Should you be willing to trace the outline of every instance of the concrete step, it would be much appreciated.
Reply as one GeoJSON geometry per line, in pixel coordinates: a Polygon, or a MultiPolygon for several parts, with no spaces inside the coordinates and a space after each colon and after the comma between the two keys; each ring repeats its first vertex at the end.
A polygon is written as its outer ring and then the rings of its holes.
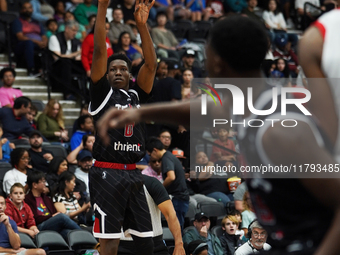
{"type": "MultiPolygon", "coordinates": [[[[29,97],[31,99],[47,100],[48,96],[46,92],[24,92],[23,90],[23,95],[29,97]]],[[[63,99],[63,95],[62,93],[52,92],[51,94],[51,98],[59,100],[61,100],[63,99]]]]}
{"type": "Polygon", "coordinates": [[[76,117],[77,118],[79,117],[80,109],[81,108],[68,108],[64,107],[66,108],[63,107],[63,113],[65,117],[68,116],[76,117]]]}
{"type": "Polygon", "coordinates": [[[64,116],[65,124],[65,126],[72,126],[72,128],[75,121],[78,117],[79,116],[64,116]]]}
{"type": "Polygon", "coordinates": [[[7,55],[6,55],[2,53],[1,55],[0,53],[0,62],[4,62],[9,60],[8,59],[7,55]]]}
{"type": "Polygon", "coordinates": [[[16,73],[17,77],[22,76],[27,77],[27,69],[23,68],[15,68],[16,73]]]}
{"type": "Polygon", "coordinates": [[[16,85],[12,86],[15,88],[22,89],[20,90],[24,93],[29,92],[33,93],[34,92],[43,93],[47,93],[47,86],[43,85],[16,85]]]}
{"type": "Polygon", "coordinates": [[[31,77],[25,76],[26,77],[20,76],[16,77],[16,78],[13,86],[26,84],[29,85],[44,85],[45,83],[44,79],[31,77]]]}

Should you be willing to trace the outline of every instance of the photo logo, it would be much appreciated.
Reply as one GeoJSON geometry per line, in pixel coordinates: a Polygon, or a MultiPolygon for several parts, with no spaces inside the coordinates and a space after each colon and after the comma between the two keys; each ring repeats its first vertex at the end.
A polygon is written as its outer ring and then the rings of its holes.
{"type": "MultiPolygon", "coordinates": [[[[199,82],[197,82],[197,83],[202,85],[206,87],[207,89],[201,88],[203,87],[198,87],[198,89],[200,89],[208,94],[213,100],[216,106],[217,104],[217,103],[214,97],[210,91],[208,89],[210,89],[217,97],[218,98],[221,105],[222,107],[222,102],[220,97],[216,90],[211,86],[207,84],[199,82]]],[[[206,94],[204,94],[201,96],[205,95],[205,99],[206,98],[206,94]]]]}

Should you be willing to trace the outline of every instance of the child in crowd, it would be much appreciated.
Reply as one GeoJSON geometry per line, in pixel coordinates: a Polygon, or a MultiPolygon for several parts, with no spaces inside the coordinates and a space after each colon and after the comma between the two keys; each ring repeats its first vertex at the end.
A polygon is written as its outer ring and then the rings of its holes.
{"type": "Polygon", "coordinates": [[[58,23],[56,19],[49,19],[46,23],[47,30],[46,33],[46,37],[49,39],[52,35],[56,35],[58,28],[58,23]]]}
{"type": "Polygon", "coordinates": [[[19,183],[16,183],[11,186],[9,197],[6,200],[7,208],[6,206],[5,214],[12,218],[16,222],[19,232],[29,234],[33,239],[39,232],[34,219],[33,213],[29,206],[24,202],[25,196],[24,189],[23,185],[19,183]]]}
{"type": "Polygon", "coordinates": [[[30,111],[26,114],[26,118],[30,124],[34,129],[37,129],[37,124],[35,119],[33,119],[37,116],[38,110],[36,106],[32,104],[31,107],[30,111]]]}
{"type": "Polygon", "coordinates": [[[239,223],[240,223],[238,219],[235,215],[228,215],[223,218],[222,223],[223,235],[219,237],[221,242],[221,244],[224,250],[224,254],[228,255],[232,255],[234,254],[236,249],[244,243],[241,239],[241,236],[236,234],[238,227],[239,223]]]}

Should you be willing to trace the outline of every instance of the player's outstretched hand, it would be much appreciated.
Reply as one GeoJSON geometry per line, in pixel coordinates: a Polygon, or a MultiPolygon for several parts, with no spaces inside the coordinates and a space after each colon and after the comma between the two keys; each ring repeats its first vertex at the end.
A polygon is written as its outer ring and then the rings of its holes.
{"type": "Polygon", "coordinates": [[[107,133],[109,128],[110,129],[114,129],[123,128],[127,124],[140,122],[141,118],[140,113],[138,109],[118,110],[114,108],[108,110],[100,119],[97,124],[97,128],[99,136],[101,137],[105,145],[109,144],[110,140],[107,133]]]}
{"type": "Polygon", "coordinates": [[[149,12],[151,8],[154,4],[155,0],[151,0],[151,2],[148,0],[136,0],[135,9],[134,15],[135,19],[137,25],[142,25],[146,24],[149,14],[149,12]]]}

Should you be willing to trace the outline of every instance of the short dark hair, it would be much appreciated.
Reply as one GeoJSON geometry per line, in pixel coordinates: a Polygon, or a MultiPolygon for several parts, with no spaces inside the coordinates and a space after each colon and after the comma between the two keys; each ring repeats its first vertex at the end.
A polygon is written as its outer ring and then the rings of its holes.
{"type": "Polygon", "coordinates": [[[161,134],[165,132],[166,132],[170,133],[171,136],[171,133],[168,129],[163,129],[159,132],[158,136],[159,138],[161,134]]]}
{"type": "Polygon", "coordinates": [[[33,183],[37,183],[41,180],[46,178],[45,175],[45,173],[40,171],[34,170],[30,172],[29,173],[27,177],[27,183],[30,189],[32,189],[32,185],[33,183]]]}
{"type": "Polygon", "coordinates": [[[160,140],[156,137],[149,137],[149,138],[146,143],[146,149],[150,154],[154,149],[163,150],[164,148],[164,146],[160,140]]]}
{"type": "Polygon", "coordinates": [[[13,76],[16,77],[16,72],[13,68],[9,67],[4,67],[6,68],[1,69],[0,74],[0,79],[3,79],[5,73],[8,72],[12,72],[13,76]]]}
{"type": "Polygon", "coordinates": [[[20,109],[23,104],[26,107],[28,107],[29,104],[31,104],[31,99],[27,98],[29,97],[22,96],[17,98],[16,98],[14,102],[13,109],[20,109]]]}
{"type": "Polygon", "coordinates": [[[218,55],[236,71],[248,71],[260,69],[261,64],[264,59],[268,49],[268,40],[266,31],[260,23],[250,18],[236,15],[217,21],[210,31],[209,34],[208,44],[215,52],[218,55]]]}
{"type": "Polygon", "coordinates": [[[19,1],[19,5],[20,11],[26,3],[30,3],[31,4],[30,0],[22,0],[24,1],[19,1]]]}
{"type": "Polygon", "coordinates": [[[10,156],[11,160],[11,163],[12,167],[16,168],[21,158],[27,150],[24,148],[16,148],[11,152],[10,156]]]}
{"type": "Polygon", "coordinates": [[[161,16],[165,16],[167,19],[167,15],[166,12],[160,11],[161,12],[157,12],[156,17],[156,21],[158,17],[161,16]]]}
{"type": "Polygon", "coordinates": [[[127,64],[129,72],[130,72],[132,63],[131,62],[131,61],[125,54],[117,53],[112,55],[108,58],[107,65],[107,73],[109,70],[109,66],[111,62],[118,59],[121,60],[125,61],[127,64]]]}
{"type": "Polygon", "coordinates": [[[47,20],[45,25],[47,28],[50,24],[54,22],[54,23],[58,24],[57,20],[55,19],[51,19],[47,20]]]}
{"type": "Polygon", "coordinates": [[[88,114],[87,115],[83,115],[79,117],[77,121],[78,123],[78,127],[79,131],[81,128],[81,124],[82,126],[85,122],[87,118],[91,118],[92,120],[92,116],[88,114]]]}

